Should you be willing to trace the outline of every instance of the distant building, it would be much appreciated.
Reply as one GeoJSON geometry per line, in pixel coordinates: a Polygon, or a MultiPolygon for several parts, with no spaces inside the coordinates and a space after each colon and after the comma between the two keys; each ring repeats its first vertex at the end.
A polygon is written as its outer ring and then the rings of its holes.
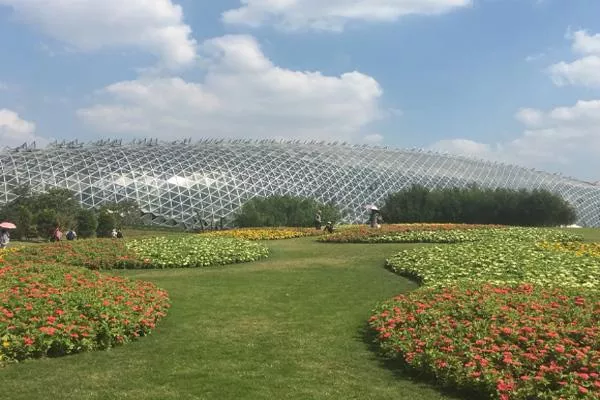
{"type": "Polygon", "coordinates": [[[0,152],[1,182],[0,204],[10,201],[15,197],[12,191],[18,184],[29,184],[36,192],[55,187],[67,188],[74,191],[86,207],[95,208],[104,203],[132,199],[138,202],[148,222],[165,225],[199,226],[202,219],[209,225],[214,220],[228,222],[245,201],[254,197],[287,194],[311,197],[323,202],[333,202],[347,212],[346,222],[364,222],[366,218],[365,204],[381,204],[386,195],[414,184],[421,184],[430,188],[461,187],[474,183],[484,187],[547,189],[562,196],[576,208],[578,215],[577,225],[600,226],[600,187],[583,181],[515,166],[425,151],[317,142],[258,140],[229,140],[216,139],[191,142],[159,143],[153,140],[127,144],[116,141],[101,141],[93,144],[69,143],[54,144],[44,149],[24,146],[0,152]]]}

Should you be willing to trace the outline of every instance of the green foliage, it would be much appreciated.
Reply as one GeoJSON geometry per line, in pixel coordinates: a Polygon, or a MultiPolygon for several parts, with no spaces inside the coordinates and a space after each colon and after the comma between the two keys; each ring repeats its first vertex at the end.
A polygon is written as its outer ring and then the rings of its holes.
{"type": "Polygon", "coordinates": [[[119,265],[124,268],[165,268],[198,267],[229,264],[254,261],[267,257],[269,253],[268,248],[262,244],[241,239],[209,237],[202,235],[189,235],[178,237],[157,237],[126,242],[126,248],[136,256],[122,261],[119,265]]]}
{"type": "Polygon", "coordinates": [[[101,235],[109,235],[111,230],[116,227],[141,225],[141,210],[135,201],[128,200],[117,203],[106,204],[98,211],[105,224],[98,227],[98,217],[94,211],[84,210],[75,195],[71,190],[60,188],[52,188],[43,193],[33,193],[30,186],[26,185],[16,186],[12,191],[17,197],[11,202],[5,205],[0,211],[0,219],[15,222],[18,228],[13,234],[15,238],[31,238],[37,236],[46,237],[50,235],[55,227],[59,226],[61,230],[66,231],[71,228],[77,227],[78,237],[91,237],[95,235],[97,228],[101,235]]]}
{"type": "Polygon", "coordinates": [[[336,206],[329,204],[322,204],[313,199],[286,195],[282,196],[277,195],[264,198],[260,197],[254,198],[245,203],[236,215],[234,219],[234,225],[241,227],[277,227],[281,226],[298,227],[309,227],[314,225],[314,217],[317,210],[321,210],[322,220],[323,226],[328,221],[339,221],[341,217],[340,211],[336,206]]]}
{"type": "Polygon", "coordinates": [[[45,192],[33,197],[32,200],[33,205],[38,209],[46,208],[47,209],[54,210],[56,214],[56,223],[62,230],[66,230],[75,225],[77,214],[81,208],[81,204],[74,196],[74,194],[71,190],[59,188],[53,188],[45,192]]]}
{"type": "Polygon", "coordinates": [[[533,242],[537,240],[548,240],[560,242],[582,241],[583,236],[571,232],[567,232],[557,229],[512,227],[492,225],[456,224],[387,224],[378,229],[374,229],[364,226],[359,226],[341,229],[336,233],[322,236],[316,241],[330,243],[447,243],[482,242],[502,240],[525,241],[533,242]]]}
{"type": "Polygon", "coordinates": [[[92,210],[81,209],[76,217],[77,225],[77,231],[78,237],[84,238],[88,238],[96,236],[96,231],[98,227],[98,219],[95,212],[92,210]]]}
{"type": "Polygon", "coordinates": [[[111,236],[111,232],[116,226],[116,220],[114,214],[104,211],[99,214],[98,218],[98,222],[96,232],[98,237],[107,237],[111,236]]]}
{"type": "Polygon", "coordinates": [[[24,239],[23,238],[29,239],[33,237],[37,234],[37,230],[34,221],[34,216],[30,210],[25,205],[21,205],[16,220],[17,229],[14,232],[14,238],[24,239]]]}
{"type": "Polygon", "coordinates": [[[6,205],[0,212],[1,218],[16,222],[17,228],[16,237],[21,238],[25,237],[30,238],[36,235],[44,237],[49,236],[54,228],[58,225],[63,231],[75,225],[77,213],[81,210],[80,202],[76,199],[73,192],[67,189],[57,188],[53,188],[44,193],[38,194],[32,193],[31,188],[27,185],[23,185],[14,189],[13,192],[18,197],[6,205]],[[37,226],[32,226],[33,221],[37,226]]]}
{"type": "Polygon", "coordinates": [[[593,257],[578,257],[571,253],[539,250],[532,242],[508,239],[458,244],[450,246],[428,247],[403,251],[390,258],[387,262],[388,268],[401,275],[414,278],[427,286],[447,286],[462,282],[489,282],[501,284],[517,284],[523,282],[534,283],[540,286],[556,286],[578,288],[591,288],[600,289],[600,259],[593,257]]]}
{"type": "Polygon", "coordinates": [[[141,210],[137,202],[133,200],[125,200],[122,201],[104,204],[100,209],[100,213],[107,212],[112,213],[115,219],[115,223],[117,227],[128,226],[136,226],[142,224],[141,216],[142,214],[141,210]]]}
{"type": "Polygon", "coordinates": [[[58,222],[57,214],[56,210],[46,208],[38,212],[35,216],[35,222],[37,226],[37,230],[38,234],[42,237],[50,237],[58,222]]]}
{"type": "Polygon", "coordinates": [[[437,222],[483,224],[495,224],[529,226],[552,226],[572,224],[577,218],[574,208],[561,197],[546,190],[537,189],[532,191],[504,189],[482,189],[475,185],[463,188],[435,189],[431,190],[419,185],[414,185],[410,188],[388,195],[382,208],[382,213],[386,221],[391,223],[404,222],[437,222]]]}

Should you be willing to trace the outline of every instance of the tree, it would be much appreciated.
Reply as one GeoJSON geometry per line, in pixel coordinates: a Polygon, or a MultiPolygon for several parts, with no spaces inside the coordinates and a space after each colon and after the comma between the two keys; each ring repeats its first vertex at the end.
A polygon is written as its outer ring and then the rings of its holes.
{"type": "Polygon", "coordinates": [[[97,221],[98,222],[96,232],[98,237],[111,237],[111,232],[116,226],[116,220],[114,214],[104,211],[99,214],[97,221]]]}
{"type": "Polygon", "coordinates": [[[24,238],[29,239],[36,235],[36,227],[34,223],[34,217],[31,211],[26,206],[22,205],[19,208],[19,212],[16,221],[17,228],[14,233],[15,238],[22,239],[24,238]]]}
{"type": "Polygon", "coordinates": [[[81,204],[75,197],[74,192],[68,189],[58,188],[52,188],[46,192],[34,197],[33,202],[35,209],[51,209],[55,211],[58,226],[64,230],[68,229],[74,226],[76,222],[76,216],[81,208],[81,204]]]}
{"type": "Polygon", "coordinates": [[[77,232],[79,237],[86,238],[94,237],[96,235],[96,231],[98,227],[98,219],[95,212],[93,210],[83,209],[79,211],[76,217],[77,227],[77,232]]]}
{"type": "Polygon", "coordinates": [[[315,212],[320,209],[322,216],[322,221],[339,221],[341,217],[340,211],[334,204],[323,204],[313,199],[287,195],[274,195],[276,196],[254,198],[246,202],[234,217],[234,224],[240,227],[274,227],[279,226],[302,227],[313,226],[315,212]]]}
{"type": "Polygon", "coordinates": [[[100,213],[105,212],[112,213],[115,218],[115,224],[120,227],[125,226],[134,226],[142,224],[141,216],[142,212],[139,205],[135,200],[128,199],[122,201],[104,204],[100,209],[100,213]]]}
{"type": "Polygon", "coordinates": [[[56,210],[47,208],[41,210],[35,215],[34,220],[37,226],[37,231],[40,236],[45,237],[49,237],[52,235],[53,231],[58,224],[57,214],[56,210]]]}
{"type": "Polygon", "coordinates": [[[560,196],[545,190],[526,190],[496,189],[482,188],[476,185],[470,185],[462,189],[452,188],[430,190],[422,186],[415,185],[411,187],[388,195],[382,208],[383,217],[389,222],[442,222],[539,226],[555,226],[573,223],[577,218],[574,208],[560,196]]]}

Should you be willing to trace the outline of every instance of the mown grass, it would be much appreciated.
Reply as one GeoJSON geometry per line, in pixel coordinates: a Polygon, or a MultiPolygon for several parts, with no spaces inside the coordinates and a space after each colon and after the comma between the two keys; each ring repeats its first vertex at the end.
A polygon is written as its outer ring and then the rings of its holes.
{"type": "Polygon", "coordinates": [[[314,242],[314,238],[267,242],[273,250],[270,259],[261,262],[209,269],[191,269],[114,272],[155,282],[170,292],[173,304],[169,314],[155,333],[137,342],[108,351],[82,354],[60,358],[29,361],[0,370],[0,398],[21,399],[283,399],[387,399],[410,398],[416,400],[449,399],[434,388],[399,376],[397,371],[386,369],[364,340],[364,326],[375,303],[394,295],[414,289],[417,285],[384,270],[384,258],[407,245],[360,245],[334,246],[314,242]]]}

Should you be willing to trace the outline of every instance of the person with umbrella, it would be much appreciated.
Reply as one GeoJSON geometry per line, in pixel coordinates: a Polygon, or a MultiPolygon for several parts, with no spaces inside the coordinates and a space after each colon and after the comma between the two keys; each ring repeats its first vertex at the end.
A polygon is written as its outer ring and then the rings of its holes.
{"type": "Polygon", "coordinates": [[[371,204],[364,207],[366,208],[370,211],[369,222],[371,228],[378,228],[380,227],[378,223],[379,218],[380,214],[379,208],[376,206],[371,204]]]}
{"type": "Polygon", "coordinates": [[[4,222],[0,223],[0,228],[2,229],[0,232],[0,248],[6,248],[8,245],[10,241],[10,236],[8,232],[8,229],[15,229],[16,227],[17,226],[12,223],[8,222],[4,222]]]}

